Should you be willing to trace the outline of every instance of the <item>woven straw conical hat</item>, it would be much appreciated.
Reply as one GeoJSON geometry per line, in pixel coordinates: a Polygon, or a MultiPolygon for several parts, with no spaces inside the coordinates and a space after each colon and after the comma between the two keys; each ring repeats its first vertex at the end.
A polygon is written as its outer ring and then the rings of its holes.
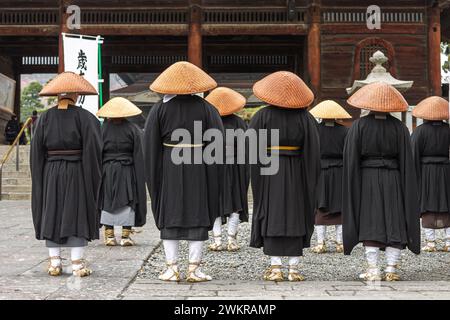
{"type": "Polygon", "coordinates": [[[120,118],[129,117],[141,114],[143,112],[138,107],[128,100],[124,98],[120,97],[115,97],[110,100],[104,105],[100,109],[97,113],[97,117],[110,118],[120,118]]]}
{"type": "Polygon", "coordinates": [[[205,92],[214,89],[217,85],[216,81],[212,78],[200,68],[186,61],[181,61],[173,64],[160,74],[150,86],[150,90],[163,94],[191,94],[205,92]]]}
{"type": "Polygon", "coordinates": [[[423,100],[413,109],[412,113],[414,117],[421,118],[427,120],[445,120],[449,119],[449,102],[441,97],[436,96],[432,96],[423,100]]]}
{"type": "Polygon", "coordinates": [[[402,112],[408,110],[408,104],[400,92],[391,85],[381,82],[374,82],[361,88],[352,95],[347,101],[351,105],[357,108],[381,112],[402,112]]]}
{"type": "Polygon", "coordinates": [[[303,81],[302,79],[293,73],[286,71],[279,71],[269,75],[255,83],[253,87],[253,91],[256,97],[263,101],[272,105],[284,108],[306,108],[314,101],[314,94],[303,81]]]}
{"type": "Polygon", "coordinates": [[[56,96],[59,94],[75,93],[81,95],[97,95],[97,92],[93,86],[85,79],[81,76],[73,72],[66,71],[59,74],[49,82],[45,85],[39,94],[41,96],[56,96]]]}
{"type": "Polygon", "coordinates": [[[218,87],[211,92],[205,99],[212,104],[219,112],[221,116],[224,116],[232,114],[242,109],[246,105],[246,100],[244,96],[237,92],[229,88],[223,87],[218,87]]]}
{"type": "Polygon", "coordinates": [[[328,119],[350,119],[351,115],[341,106],[333,100],[325,100],[320,103],[310,110],[310,112],[315,118],[328,119]]]}

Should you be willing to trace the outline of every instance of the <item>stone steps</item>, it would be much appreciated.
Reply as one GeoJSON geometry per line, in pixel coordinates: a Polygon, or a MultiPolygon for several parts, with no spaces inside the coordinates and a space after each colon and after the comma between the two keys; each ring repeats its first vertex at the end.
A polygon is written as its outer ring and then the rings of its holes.
{"type": "Polygon", "coordinates": [[[29,192],[2,192],[2,200],[31,200],[31,193],[29,192]]]}
{"type": "MultiPolygon", "coordinates": [[[[16,150],[13,150],[3,168],[2,177],[2,200],[31,200],[31,174],[29,165],[30,153],[30,146],[19,146],[19,171],[16,171],[16,150]]],[[[0,146],[0,159],[2,159],[10,146],[0,146]]]]}

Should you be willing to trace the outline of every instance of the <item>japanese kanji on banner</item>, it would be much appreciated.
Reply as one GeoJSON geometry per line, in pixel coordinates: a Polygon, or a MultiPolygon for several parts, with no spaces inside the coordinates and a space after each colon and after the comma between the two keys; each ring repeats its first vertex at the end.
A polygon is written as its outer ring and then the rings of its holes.
{"type": "Polygon", "coordinates": [[[99,73],[101,76],[101,68],[100,53],[102,41],[103,40],[100,36],[95,37],[89,36],[63,34],[64,64],[64,71],[71,71],[81,75],[92,84],[99,94],[99,96],[81,96],[77,102],[77,105],[91,112],[95,115],[101,105],[101,85],[98,84],[104,80],[99,79],[99,73]]]}

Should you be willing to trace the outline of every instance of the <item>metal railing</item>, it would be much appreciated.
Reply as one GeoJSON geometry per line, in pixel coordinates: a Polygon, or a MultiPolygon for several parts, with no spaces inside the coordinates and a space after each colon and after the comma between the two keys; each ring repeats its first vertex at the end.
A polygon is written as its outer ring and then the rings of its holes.
{"type": "Polygon", "coordinates": [[[6,162],[9,158],[13,150],[15,146],[16,148],[16,171],[19,171],[20,160],[19,151],[19,147],[20,143],[19,142],[21,137],[24,133],[26,128],[31,124],[32,120],[31,116],[25,122],[15,139],[6,153],[2,159],[0,163],[0,202],[2,199],[2,175],[3,167],[6,162]]]}

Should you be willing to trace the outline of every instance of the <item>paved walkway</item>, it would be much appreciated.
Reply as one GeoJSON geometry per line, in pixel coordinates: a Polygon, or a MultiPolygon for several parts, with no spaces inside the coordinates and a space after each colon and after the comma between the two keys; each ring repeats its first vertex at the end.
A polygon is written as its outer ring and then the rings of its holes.
{"type": "MultiPolygon", "coordinates": [[[[135,234],[135,238],[139,245],[131,248],[113,247],[105,247],[101,241],[96,241],[88,246],[86,258],[94,272],[91,276],[81,279],[70,275],[70,260],[62,261],[67,267],[64,275],[60,277],[51,277],[46,274],[48,252],[43,242],[35,239],[29,201],[0,201],[0,216],[2,220],[2,231],[0,235],[0,299],[118,299],[133,280],[145,261],[158,245],[160,241],[158,235],[152,223],[147,224],[141,233],[135,234]]],[[[63,258],[70,259],[70,251],[66,249],[62,252],[63,258]]]]}
{"type": "MultiPolygon", "coordinates": [[[[0,299],[170,299],[205,299],[209,300],[224,299],[401,299],[450,299],[450,281],[405,281],[393,283],[380,282],[369,286],[359,281],[308,281],[294,284],[287,282],[277,284],[260,281],[244,281],[222,280],[192,285],[184,282],[178,284],[164,283],[154,279],[145,279],[137,277],[145,261],[151,256],[160,243],[157,231],[150,222],[142,231],[134,236],[139,246],[128,248],[115,247],[107,249],[100,241],[96,241],[87,248],[87,257],[94,271],[93,276],[81,279],[71,276],[68,272],[60,277],[49,277],[46,273],[47,259],[47,251],[43,243],[35,240],[29,201],[0,201],[0,215],[2,219],[2,231],[0,235],[0,299]]],[[[65,249],[64,254],[68,257],[69,252],[65,249]]]]}

